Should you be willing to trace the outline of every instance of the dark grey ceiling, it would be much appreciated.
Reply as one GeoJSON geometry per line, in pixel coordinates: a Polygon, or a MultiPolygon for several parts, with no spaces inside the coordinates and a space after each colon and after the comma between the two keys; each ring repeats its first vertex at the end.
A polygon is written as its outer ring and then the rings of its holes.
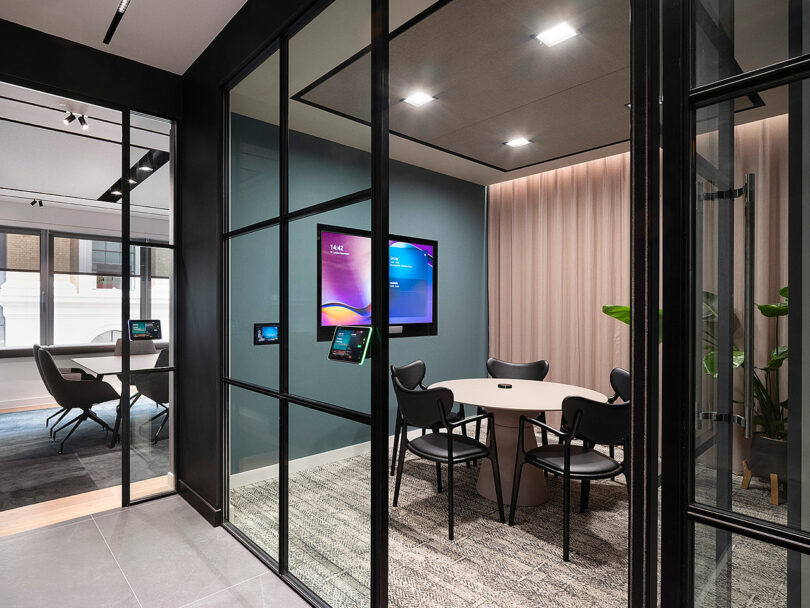
{"type": "MultiPolygon", "coordinates": [[[[629,113],[624,104],[629,101],[629,0],[451,0],[421,20],[417,18],[399,29],[390,44],[390,131],[506,171],[629,139],[629,113]],[[543,46],[531,36],[562,22],[567,21],[580,35],[552,47],[543,46]],[[435,101],[417,108],[400,101],[417,89],[435,96],[435,101]],[[522,148],[510,148],[503,143],[515,137],[527,137],[532,143],[522,148]]],[[[369,121],[370,55],[363,52],[293,97],[298,100],[363,121],[369,121]]]]}

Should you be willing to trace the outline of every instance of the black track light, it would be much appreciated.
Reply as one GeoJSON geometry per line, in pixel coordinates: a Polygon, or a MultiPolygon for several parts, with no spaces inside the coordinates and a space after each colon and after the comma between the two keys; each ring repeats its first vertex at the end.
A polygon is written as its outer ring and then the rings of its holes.
{"type": "Polygon", "coordinates": [[[63,124],[67,126],[71,124],[76,118],[76,117],[73,113],[73,112],[68,111],[63,119],[63,124]]]}
{"type": "Polygon", "coordinates": [[[37,202],[36,200],[32,200],[30,203],[31,207],[36,206],[37,202]]]}
{"type": "Polygon", "coordinates": [[[40,199],[38,202],[40,208],[43,207],[43,201],[40,199]]]}
{"type": "Polygon", "coordinates": [[[84,115],[78,115],[78,120],[81,126],[82,130],[88,130],[89,126],[84,115]]]}

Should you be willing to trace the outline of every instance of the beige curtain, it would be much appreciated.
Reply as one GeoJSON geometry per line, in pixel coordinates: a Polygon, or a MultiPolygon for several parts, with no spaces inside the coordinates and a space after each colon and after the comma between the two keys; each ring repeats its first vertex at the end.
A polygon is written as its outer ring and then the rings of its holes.
{"type": "Polygon", "coordinates": [[[551,363],[547,380],[583,386],[610,395],[609,374],[612,368],[629,366],[629,326],[602,314],[602,305],[629,304],[630,193],[629,172],[629,152],[490,186],[489,191],[489,332],[491,356],[516,362],[546,359],[551,363]]]}

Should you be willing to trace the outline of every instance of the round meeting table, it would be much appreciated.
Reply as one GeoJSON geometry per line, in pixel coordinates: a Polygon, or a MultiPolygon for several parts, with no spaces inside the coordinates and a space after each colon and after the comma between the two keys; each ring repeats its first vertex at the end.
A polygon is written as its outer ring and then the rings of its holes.
{"type": "MultiPolygon", "coordinates": [[[[599,392],[576,386],[543,381],[499,378],[472,378],[443,381],[432,384],[429,388],[444,387],[453,392],[455,402],[480,407],[493,414],[494,424],[503,497],[506,502],[510,501],[514,475],[520,415],[536,418],[542,412],[561,411],[564,398],[571,396],[579,396],[598,401],[607,401],[607,397],[599,392]],[[509,384],[512,388],[499,388],[498,384],[509,384]]],[[[548,500],[545,477],[539,467],[529,466],[523,469],[517,504],[521,506],[540,505],[548,500]]],[[[496,497],[490,459],[484,459],[481,464],[477,485],[477,492],[488,499],[495,501],[496,497]]],[[[524,448],[527,452],[536,447],[535,425],[524,424],[524,448]]],[[[549,441],[556,441],[555,437],[549,433],[549,441]]]]}

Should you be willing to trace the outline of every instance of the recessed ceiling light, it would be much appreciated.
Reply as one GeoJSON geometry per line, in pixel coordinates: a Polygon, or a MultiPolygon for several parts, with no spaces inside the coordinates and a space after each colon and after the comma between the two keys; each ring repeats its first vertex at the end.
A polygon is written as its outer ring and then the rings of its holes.
{"type": "Polygon", "coordinates": [[[508,146],[516,148],[521,147],[527,145],[532,142],[527,139],[523,137],[519,137],[505,142],[508,146]]]}
{"type": "Polygon", "coordinates": [[[135,179],[129,178],[128,177],[128,182],[133,185],[138,183],[135,179]]]}
{"type": "Polygon", "coordinates": [[[536,36],[539,41],[545,45],[550,47],[576,36],[578,32],[565,22],[562,22],[557,25],[540,33],[536,36]]]}
{"type": "Polygon", "coordinates": [[[419,91],[412,94],[408,97],[404,98],[403,101],[412,105],[418,107],[422,106],[434,100],[434,97],[423,92],[419,91]]]}
{"type": "Polygon", "coordinates": [[[117,190],[111,190],[111,194],[115,196],[121,196],[122,194],[122,192],[121,191],[116,189],[117,190]]]}

